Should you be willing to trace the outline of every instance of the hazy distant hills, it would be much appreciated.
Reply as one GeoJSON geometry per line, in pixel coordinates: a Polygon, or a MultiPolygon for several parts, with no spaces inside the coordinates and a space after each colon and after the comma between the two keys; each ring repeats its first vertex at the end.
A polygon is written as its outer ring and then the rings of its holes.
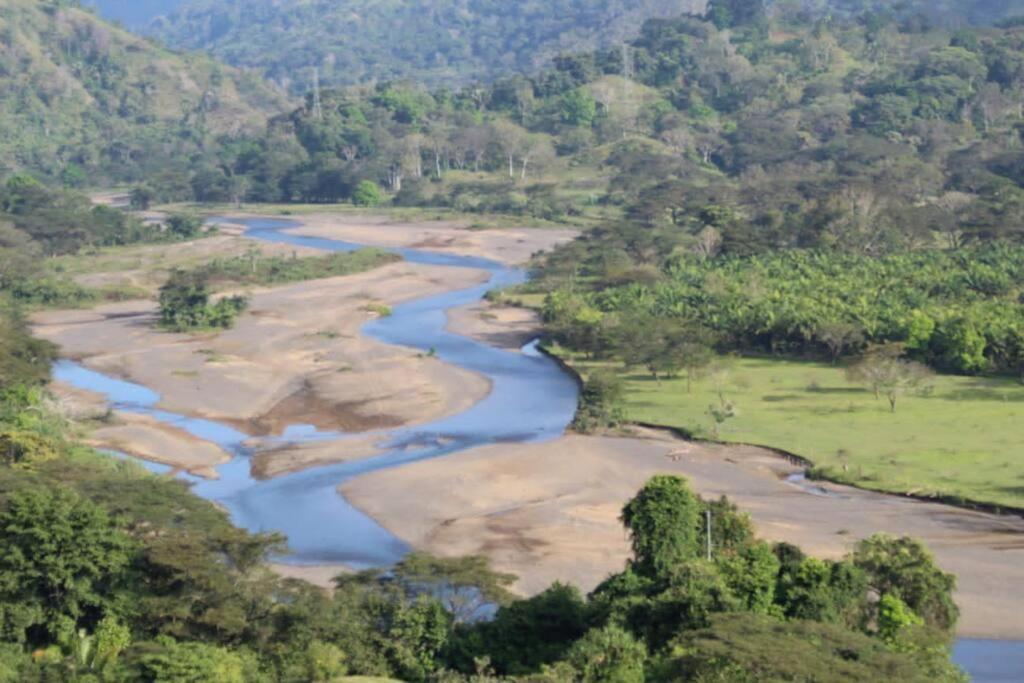
{"type": "Polygon", "coordinates": [[[37,0],[2,0],[3,11],[0,15],[0,172],[24,168],[55,176],[73,165],[87,173],[111,171],[149,161],[156,163],[167,155],[202,147],[207,136],[262,127],[267,117],[287,107],[285,97],[256,74],[245,74],[202,55],[181,55],[160,47],[101,20],[88,11],[37,0]]]}
{"type": "MultiPolygon", "coordinates": [[[[174,48],[206,51],[234,66],[254,67],[297,94],[308,89],[315,66],[324,84],[346,85],[364,82],[409,79],[431,86],[458,86],[478,80],[486,81],[511,72],[532,72],[561,53],[585,51],[633,38],[646,19],[705,12],[709,0],[86,0],[106,17],[119,20],[129,27],[158,37],[174,48]]],[[[889,12],[905,17],[922,15],[939,24],[990,24],[1024,12],[1024,0],[798,0],[811,9],[859,15],[867,10],[889,12]]]]}
{"type": "Polygon", "coordinates": [[[408,78],[432,85],[455,86],[512,72],[532,71],[564,52],[580,52],[634,38],[645,19],[705,12],[706,0],[187,0],[176,14],[152,27],[153,33],[175,47],[207,50],[230,64],[259,68],[271,78],[299,92],[307,88],[313,67],[319,67],[322,80],[333,85],[408,78]]]}
{"type": "Polygon", "coordinates": [[[183,4],[184,0],[84,0],[83,5],[95,7],[106,20],[117,21],[134,30],[143,30],[158,17],[170,13],[183,4]]]}

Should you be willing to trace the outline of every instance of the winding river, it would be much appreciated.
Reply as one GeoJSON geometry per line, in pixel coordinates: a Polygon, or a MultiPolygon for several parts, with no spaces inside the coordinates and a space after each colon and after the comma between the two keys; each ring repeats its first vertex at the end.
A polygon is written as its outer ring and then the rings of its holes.
{"type": "MultiPolygon", "coordinates": [[[[149,416],[217,444],[233,455],[229,462],[217,468],[219,479],[209,480],[183,474],[197,494],[226,508],[235,524],[254,532],[275,531],[287,535],[292,553],[286,562],[310,565],[342,563],[358,568],[391,565],[409,550],[406,544],[347,502],[338,492],[339,484],[361,475],[492,443],[546,441],[562,436],[576,409],[577,382],[531,344],[518,353],[501,350],[447,331],[447,310],[477,302],[491,289],[522,283],[526,273],[487,259],[409,249],[392,249],[412,263],[484,270],[491,275],[486,284],[395,306],[391,316],[367,323],[362,332],[382,342],[434,352],[443,361],[485,376],[493,385],[488,397],[465,412],[422,426],[380,431],[384,453],[367,459],[318,467],[266,481],[254,479],[250,470],[251,450],[244,445],[251,436],[219,423],[159,410],[159,395],[145,387],[106,376],[66,360],[55,365],[55,378],[70,385],[105,395],[114,409],[149,416]]],[[[981,683],[998,683],[1024,680],[1024,644],[998,641],[960,640],[954,658],[981,683]]],[[[257,218],[229,220],[245,226],[248,238],[333,251],[352,251],[363,246],[346,242],[298,235],[287,231],[300,225],[293,221],[257,218]]],[[[325,433],[304,425],[293,425],[283,435],[290,442],[345,438],[342,434],[325,433]]],[[[168,471],[163,466],[146,464],[156,472],[168,471]]]]}

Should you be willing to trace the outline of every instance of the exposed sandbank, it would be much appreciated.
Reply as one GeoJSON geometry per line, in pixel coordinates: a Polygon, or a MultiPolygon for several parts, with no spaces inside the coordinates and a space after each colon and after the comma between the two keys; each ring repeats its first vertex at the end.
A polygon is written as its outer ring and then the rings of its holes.
{"type": "MultiPolygon", "coordinates": [[[[78,360],[89,368],[149,387],[161,395],[160,409],[229,423],[254,436],[276,436],[288,425],[307,423],[323,431],[356,432],[421,423],[466,410],[487,395],[490,387],[487,379],[410,350],[379,343],[360,334],[360,327],[373,317],[369,304],[393,304],[484,283],[487,276],[481,271],[399,263],[361,274],[302,283],[252,292],[250,307],[233,329],[220,333],[190,335],[165,333],[155,328],[155,303],[142,301],[104,305],[90,311],[43,312],[34,317],[36,335],[60,344],[63,356],[78,360]]],[[[335,459],[324,454],[325,445],[292,453],[279,444],[274,450],[289,462],[288,471],[312,464],[373,454],[365,448],[356,453],[340,449],[335,459]],[[303,456],[318,451],[307,460],[303,456]]],[[[128,439],[133,434],[123,430],[117,435],[129,452],[140,452],[128,439]]],[[[265,464],[267,472],[281,473],[283,468],[265,464]]]]}
{"type": "Polygon", "coordinates": [[[335,239],[361,244],[385,247],[404,247],[486,258],[512,265],[523,265],[537,252],[550,250],[558,245],[572,240],[579,232],[571,229],[508,228],[497,230],[479,230],[471,228],[469,223],[464,221],[411,222],[397,220],[386,215],[345,215],[311,214],[301,216],[302,226],[286,230],[294,234],[335,239]]]}
{"type": "Polygon", "coordinates": [[[518,592],[532,594],[559,580],[590,590],[606,576],[622,568],[629,552],[628,539],[618,519],[623,504],[655,473],[677,473],[689,478],[698,492],[707,497],[727,495],[752,515],[761,538],[795,543],[814,556],[839,558],[860,539],[877,532],[914,536],[927,542],[943,567],[959,576],[958,602],[962,609],[961,634],[974,637],[1024,638],[1024,624],[1013,592],[1024,580],[1024,521],[825,484],[828,495],[816,495],[785,480],[799,470],[765,449],[691,444],[651,431],[646,439],[570,436],[551,443],[536,445],[494,445],[368,475],[344,484],[340,490],[353,503],[412,546],[442,555],[485,554],[494,560],[496,568],[519,575],[518,592]]]}

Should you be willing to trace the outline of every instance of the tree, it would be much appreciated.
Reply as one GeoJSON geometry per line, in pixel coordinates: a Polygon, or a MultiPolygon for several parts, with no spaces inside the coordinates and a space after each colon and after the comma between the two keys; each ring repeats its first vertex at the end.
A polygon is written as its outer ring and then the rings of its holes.
{"type": "Polygon", "coordinates": [[[240,655],[224,648],[200,642],[178,642],[171,638],[162,635],[152,643],[139,647],[135,666],[140,676],[138,680],[161,681],[180,681],[184,682],[217,681],[223,683],[243,683],[246,679],[246,662],[240,655]]]}
{"type": "Polygon", "coordinates": [[[600,429],[613,428],[622,424],[625,419],[625,387],[623,382],[613,371],[599,370],[590,374],[584,383],[584,387],[580,394],[579,403],[572,427],[582,433],[591,433],[600,429]]]}
{"type": "Polygon", "coordinates": [[[765,18],[766,10],[765,0],[711,0],[708,6],[708,18],[719,28],[739,27],[759,22],[765,18]]]}
{"type": "Polygon", "coordinates": [[[875,396],[885,395],[890,405],[891,412],[896,413],[898,399],[907,393],[920,387],[933,373],[921,363],[904,359],[895,354],[899,352],[891,348],[880,347],[872,350],[858,363],[850,368],[847,373],[850,380],[864,383],[874,392],[875,396]]]}
{"type": "Polygon", "coordinates": [[[644,681],[644,666],[647,654],[644,644],[636,640],[630,633],[615,625],[611,625],[603,628],[590,630],[577,642],[568,653],[567,660],[578,674],[578,680],[582,683],[640,683],[644,681]]]}
{"type": "Polygon", "coordinates": [[[492,571],[488,558],[480,556],[470,556],[454,558],[441,558],[420,552],[413,552],[408,555],[391,570],[391,574],[413,595],[426,593],[438,599],[453,616],[457,623],[467,623],[479,620],[488,609],[495,605],[508,605],[512,600],[512,595],[507,588],[517,580],[514,575],[492,571]]]}
{"type": "Polygon", "coordinates": [[[952,634],[959,616],[959,611],[953,599],[957,579],[953,575],[942,571],[936,564],[933,556],[921,542],[907,537],[898,538],[882,534],[878,534],[859,542],[852,556],[853,563],[867,575],[870,587],[879,596],[891,595],[897,597],[930,627],[947,634],[952,634]]]}
{"type": "Polygon", "coordinates": [[[364,180],[359,183],[353,195],[352,200],[356,206],[371,207],[379,205],[385,199],[381,190],[373,181],[364,180]]]}
{"type": "Polygon", "coordinates": [[[675,565],[691,558],[699,556],[698,529],[701,506],[699,499],[691,490],[685,479],[675,476],[659,475],[652,478],[623,509],[621,519],[626,528],[630,531],[633,551],[632,565],[639,574],[652,577],[667,576],[675,565]]]}
{"type": "Polygon", "coordinates": [[[846,322],[826,322],[819,325],[815,333],[816,338],[829,349],[832,364],[835,365],[840,357],[847,351],[864,342],[864,337],[860,327],[855,324],[846,322]]]}
{"type": "Polygon", "coordinates": [[[171,274],[167,282],[161,287],[159,295],[160,325],[169,330],[181,332],[204,328],[231,328],[237,317],[248,305],[247,298],[240,296],[226,297],[214,304],[210,304],[210,294],[208,284],[208,276],[202,271],[188,271],[176,269],[171,274]]]}
{"type": "Polygon", "coordinates": [[[181,214],[173,214],[166,220],[166,227],[169,234],[178,239],[187,240],[197,237],[201,232],[203,225],[203,221],[200,217],[181,214]]]}
{"type": "Polygon", "coordinates": [[[140,185],[133,188],[130,194],[130,207],[135,210],[145,211],[149,209],[156,198],[156,192],[150,187],[146,185],[140,185]]]}
{"type": "Polygon", "coordinates": [[[561,114],[563,122],[570,125],[580,127],[591,127],[597,114],[597,103],[591,95],[580,87],[563,95],[561,103],[561,114]]]}
{"type": "Polygon", "coordinates": [[[453,648],[458,654],[458,663],[466,669],[476,660],[487,657],[498,673],[511,676],[529,674],[537,671],[544,665],[553,663],[563,658],[570,647],[588,631],[588,608],[577,587],[556,583],[538,595],[522,600],[514,601],[500,608],[491,621],[481,623],[475,628],[458,630],[453,648]]]}
{"type": "Polygon", "coordinates": [[[507,161],[509,178],[515,178],[515,163],[523,148],[527,144],[528,134],[525,130],[514,124],[503,119],[499,119],[491,125],[492,135],[507,161]]]}
{"type": "Polygon", "coordinates": [[[132,555],[133,544],[103,509],[69,490],[59,489],[29,489],[14,494],[0,517],[0,546],[5,550],[0,556],[0,620],[21,632],[9,634],[19,641],[26,640],[33,644],[46,644],[70,637],[78,625],[95,625],[108,610],[117,609],[121,575],[132,555]]]}
{"type": "Polygon", "coordinates": [[[923,669],[920,661],[892,652],[884,642],[836,625],[797,620],[782,622],[765,615],[739,613],[712,615],[708,628],[682,633],[672,644],[670,660],[666,669],[666,679],[723,683],[756,683],[760,681],[904,681],[908,683],[962,683],[962,675],[950,667],[937,672],[923,669]]]}

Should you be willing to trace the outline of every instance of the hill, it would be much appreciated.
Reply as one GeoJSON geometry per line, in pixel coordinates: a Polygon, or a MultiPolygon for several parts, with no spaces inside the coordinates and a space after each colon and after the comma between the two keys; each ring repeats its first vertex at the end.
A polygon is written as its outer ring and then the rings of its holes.
{"type": "Polygon", "coordinates": [[[95,8],[101,16],[110,21],[117,21],[132,29],[143,29],[159,16],[170,13],[182,4],[183,0],[85,0],[83,4],[95,8]]]}
{"type": "Polygon", "coordinates": [[[308,89],[313,67],[319,67],[324,83],[346,85],[364,82],[409,79],[431,86],[455,86],[512,72],[533,72],[562,52],[588,50],[633,38],[645,19],[703,12],[707,0],[529,0],[508,3],[491,0],[393,0],[385,3],[368,0],[194,0],[185,3],[178,12],[152,26],[153,33],[174,47],[206,50],[233,65],[259,68],[274,80],[299,93],[308,89]]]}
{"type": "Polygon", "coordinates": [[[64,175],[69,184],[79,184],[87,178],[131,178],[162,167],[171,154],[183,157],[191,150],[202,149],[211,136],[253,130],[286,105],[286,98],[255,75],[225,67],[204,56],[176,54],[101,20],[88,11],[62,3],[34,0],[2,0],[0,18],[0,172],[26,170],[50,177],[64,175]]]}

